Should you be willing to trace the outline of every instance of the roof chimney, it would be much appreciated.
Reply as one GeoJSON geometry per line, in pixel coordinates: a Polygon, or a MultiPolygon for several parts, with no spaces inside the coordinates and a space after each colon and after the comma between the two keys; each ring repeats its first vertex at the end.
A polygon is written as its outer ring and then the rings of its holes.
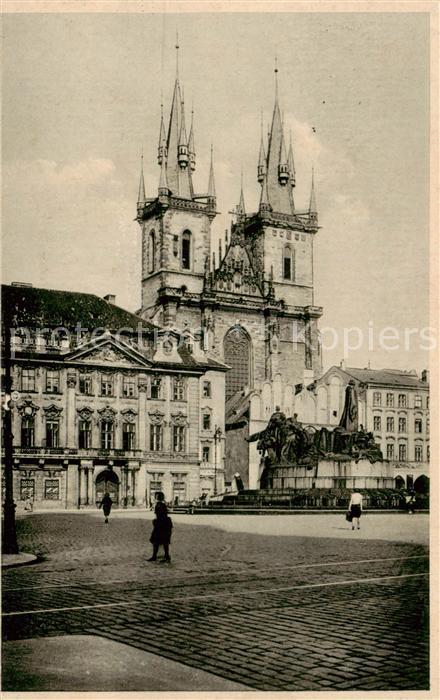
{"type": "Polygon", "coordinates": [[[429,370],[425,369],[421,371],[421,380],[424,382],[429,383],[429,370]]]}
{"type": "Polygon", "coordinates": [[[339,365],[342,370],[345,370],[346,368],[346,363],[345,358],[340,361],[340,365],[339,365]]]}
{"type": "Polygon", "coordinates": [[[105,300],[109,303],[115,305],[116,303],[116,296],[113,294],[108,294],[104,296],[104,300],[105,300]]]}

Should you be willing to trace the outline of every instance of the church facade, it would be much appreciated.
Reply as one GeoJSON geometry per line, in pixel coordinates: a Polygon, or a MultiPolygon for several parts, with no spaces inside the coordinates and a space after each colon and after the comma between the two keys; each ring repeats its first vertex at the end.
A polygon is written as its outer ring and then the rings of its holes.
{"type": "Polygon", "coordinates": [[[257,212],[246,212],[242,189],[234,221],[218,254],[212,248],[212,227],[216,214],[216,196],[212,154],[207,194],[195,194],[193,182],[196,160],[193,122],[187,132],[180,79],[176,76],[168,124],[161,118],[158,151],[158,190],[154,197],[147,198],[142,171],[137,206],[137,217],[142,237],[142,307],[139,312],[142,317],[165,327],[197,329],[200,345],[230,368],[226,375],[226,433],[225,456],[226,483],[231,482],[234,472],[239,471],[246,486],[256,487],[259,458],[253,446],[248,446],[246,436],[263,428],[277,404],[290,416],[293,410],[295,387],[318,377],[322,370],[318,323],[323,310],[313,302],[313,242],[319,228],[313,181],[309,205],[305,211],[297,209],[294,199],[296,179],[292,145],[287,149],[277,87],[270,130],[266,144],[262,135],[260,145],[248,143],[256,152],[256,180],[261,193],[257,212]]]}

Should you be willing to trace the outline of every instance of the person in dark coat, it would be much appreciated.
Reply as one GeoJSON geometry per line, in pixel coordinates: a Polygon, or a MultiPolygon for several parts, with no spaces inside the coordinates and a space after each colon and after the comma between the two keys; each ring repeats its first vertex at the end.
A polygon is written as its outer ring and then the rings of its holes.
{"type": "Polygon", "coordinates": [[[113,502],[108,492],[107,491],[104,495],[99,507],[103,509],[103,513],[105,518],[105,523],[108,523],[108,518],[110,514],[113,502]]]}
{"type": "Polygon", "coordinates": [[[164,561],[169,562],[171,561],[169,553],[169,546],[171,538],[171,533],[173,525],[171,519],[168,515],[167,507],[164,501],[164,494],[160,492],[156,495],[157,500],[155,508],[155,513],[156,517],[153,521],[153,529],[150,537],[150,541],[153,545],[153,554],[147,561],[156,561],[159,548],[162,544],[165,554],[164,561]]]}

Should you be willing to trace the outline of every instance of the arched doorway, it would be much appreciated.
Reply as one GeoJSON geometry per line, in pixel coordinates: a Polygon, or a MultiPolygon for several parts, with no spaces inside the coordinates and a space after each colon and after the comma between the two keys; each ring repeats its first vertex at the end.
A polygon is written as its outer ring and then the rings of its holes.
{"type": "Polygon", "coordinates": [[[403,477],[399,476],[398,475],[395,479],[395,487],[397,490],[406,488],[405,487],[405,481],[403,477]]]}
{"type": "Polygon", "coordinates": [[[99,503],[102,499],[105,493],[108,492],[115,506],[119,505],[119,489],[120,483],[117,474],[111,469],[105,469],[97,475],[95,482],[96,501],[99,503]]]}
{"type": "Polygon", "coordinates": [[[414,490],[416,493],[423,494],[428,494],[429,492],[429,478],[425,475],[421,475],[415,480],[414,485],[414,490]]]}
{"type": "Polygon", "coordinates": [[[244,328],[240,325],[236,325],[227,332],[224,338],[224,360],[231,368],[226,374],[226,400],[245,387],[251,387],[251,341],[250,337],[244,328]]]}

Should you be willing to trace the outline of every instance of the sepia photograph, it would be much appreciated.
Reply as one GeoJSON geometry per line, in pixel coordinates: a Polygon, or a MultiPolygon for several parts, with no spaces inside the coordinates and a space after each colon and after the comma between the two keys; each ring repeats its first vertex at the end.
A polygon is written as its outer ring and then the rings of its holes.
{"type": "Polygon", "coordinates": [[[35,693],[99,694],[184,692],[244,697],[262,690],[318,698],[323,692],[377,698],[382,691],[396,691],[399,698],[438,697],[438,584],[429,578],[438,554],[438,252],[438,177],[438,3],[363,3],[29,2],[5,2],[2,11],[2,211],[1,332],[2,436],[2,693],[13,700],[35,693]]]}

